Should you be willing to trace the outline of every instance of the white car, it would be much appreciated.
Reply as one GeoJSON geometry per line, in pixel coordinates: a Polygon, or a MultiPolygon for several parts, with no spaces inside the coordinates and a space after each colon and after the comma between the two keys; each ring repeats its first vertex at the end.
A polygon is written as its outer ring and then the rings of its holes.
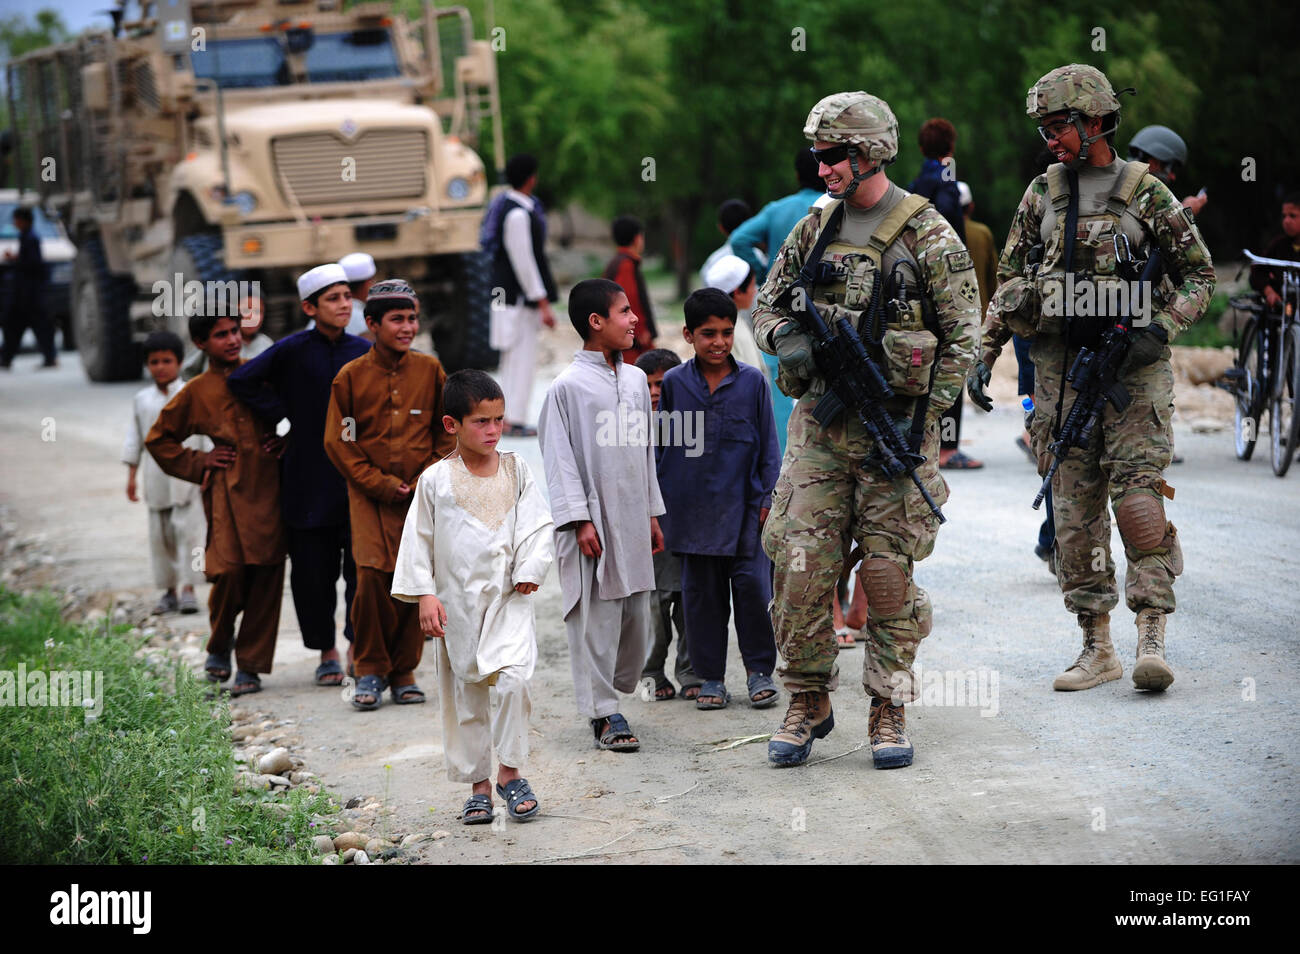
{"type": "MultiPolygon", "coordinates": [[[[5,252],[17,253],[18,239],[12,220],[13,211],[20,205],[26,205],[33,210],[33,227],[41,243],[41,252],[47,268],[46,310],[62,333],[63,350],[70,350],[75,347],[70,318],[70,288],[76,248],[68,238],[61,222],[46,215],[39,205],[39,196],[33,193],[21,193],[13,189],[0,189],[0,275],[9,268],[5,261],[5,252]]],[[[7,274],[2,283],[7,284],[7,274]]]]}

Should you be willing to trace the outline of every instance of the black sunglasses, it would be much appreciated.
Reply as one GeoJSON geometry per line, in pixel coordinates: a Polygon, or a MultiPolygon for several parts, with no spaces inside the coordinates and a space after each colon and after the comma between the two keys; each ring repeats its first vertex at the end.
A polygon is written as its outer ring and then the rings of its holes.
{"type": "Polygon", "coordinates": [[[851,146],[844,144],[839,144],[828,148],[820,150],[813,147],[809,150],[817,161],[828,166],[833,166],[845,160],[850,155],[851,146]]]}

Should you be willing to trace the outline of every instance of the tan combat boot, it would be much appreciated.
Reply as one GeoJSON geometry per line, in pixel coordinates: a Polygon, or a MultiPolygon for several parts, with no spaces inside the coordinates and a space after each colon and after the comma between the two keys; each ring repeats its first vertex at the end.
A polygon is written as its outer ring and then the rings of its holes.
{"type": "Polygon", "coordinates": [[[1137,659],[1132,676],[1135,687],[1142,690],[1163,691],[1174,681],[1174,674],[1164,658],[1164,642],[1166,613],[1150,608],[1139,611],[1136,621],[1138,635],[1137,650],[1137,659]]]}
{"type": "Polygon", "coordinates": [[[773,766],[783,767],[799,765],[808,759],[814,739],[824,738],[834,728],[834,718],[828,692],[805,691],[792,693],[791,698],[782,728],[770,738],[768,750],[769,761],[773,766]]]}
{"type": "Polygon", "coordinates": [[[1060,691],[1072,691],[1089,689],[1102,683],[1118,679],[1122,676],[1122,666],[1114,651],[1109,632],[1109,613],[1098,614],[1080,613],[1077,618],[1083,631],[1084,648],[1074,663],[1053,682],[1053,689],[1060,691]]]}
{"type": "Polygon", "coordinates": [[[874,765],[876,769],[885,769],[910,766],[913,760],[913,748],[905,734],[905,714],[903,705],[894,705],[881,698],[872,698],[868,729],[874,765]]]}

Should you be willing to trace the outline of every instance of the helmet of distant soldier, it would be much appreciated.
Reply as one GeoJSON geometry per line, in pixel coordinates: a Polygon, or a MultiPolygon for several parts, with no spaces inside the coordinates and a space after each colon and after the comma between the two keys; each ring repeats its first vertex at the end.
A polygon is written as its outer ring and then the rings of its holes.
{"type": "Polygon", "coordinates": [[[1136,151],[1158,160],[1167,166],[1172,163],[1185,165],[1187,161],[1187,149],[1185,141],[1178,134],[1168,127],[1161,125],[1150,125],[1144,127],[1135,134],[1129,144],[1130,155],[1136,151]]]}
{"type": "Polygon", "coordinates": [[[857,152],[870,160],[888,163],[895,159],[898,149],[898,124],[893,112],[885,101],[862,91],[833,93],[819,101],[808,115],[804,128],[804,135],[811,141],[851,144],[859,148],[857,152]]]}
{"type": "Polygon", "coordinates": [[[1041,77],[1028,91],[1026,105],[1027,115],[1039,120],[1050,114],[1073,111],[1088,117],[1097,117],[1116,112],[1121,108],[1115,92],[1104,73],[1095,67],[1083,64],[1070,64],[1053,70],[1041,77]]]}

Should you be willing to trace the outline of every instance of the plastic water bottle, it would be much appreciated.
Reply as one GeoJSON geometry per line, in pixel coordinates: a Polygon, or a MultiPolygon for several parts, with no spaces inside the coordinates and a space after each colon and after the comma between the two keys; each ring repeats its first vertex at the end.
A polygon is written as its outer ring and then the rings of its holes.
{"type": "Polygon", "coordinates": [[[1028,431],[1032,420],[1034,411],[1034,403],[1031,396],[1025,396],[1022,400],[1022,407],[1025,413],[1025,427],[1028,431]]]}

